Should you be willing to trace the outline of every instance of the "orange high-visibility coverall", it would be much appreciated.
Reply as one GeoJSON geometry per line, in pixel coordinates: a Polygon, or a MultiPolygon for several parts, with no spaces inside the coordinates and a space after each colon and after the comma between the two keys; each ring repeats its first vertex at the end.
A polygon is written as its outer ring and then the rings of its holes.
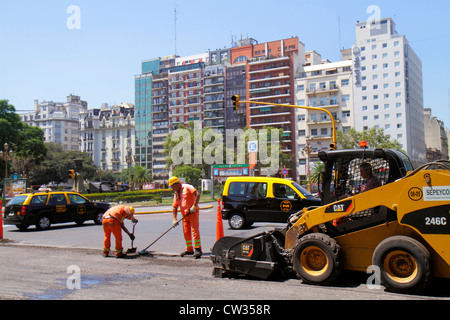
{"type": "Polygon", "coordinates": [[[189,214],[190,208],[194,205],[196,197],[197,190],[191,185],[187,184],[183,184],[179,192],[175,192],[174,196],[173,207],[177,209],[180,208],[180,211],[183,216],[189,215],[183,219],[183,231],[186,244],[186,252],[194,252],[193,248],[201,249],[201,244],[199,226],[199,207],[197,206],[196,212],[189,214]],[[191,242],[193,237],[194,243],[191,242]]]}
{"type": "Polygon", "coordinates": [[[106,211],[103,217],[102,223],[104,232],[104,239],[103,252],[108,254],[110,249],[111,243],[111,231],[115,238],[115,243],[116,255],[121,255],[123,250],[122,243],[122,234],[121,225],[125,219],[131,219],[133,215],[129,216],[124,210],[126,206],[124,205],[119,205],[113,207],[106,211]]]}

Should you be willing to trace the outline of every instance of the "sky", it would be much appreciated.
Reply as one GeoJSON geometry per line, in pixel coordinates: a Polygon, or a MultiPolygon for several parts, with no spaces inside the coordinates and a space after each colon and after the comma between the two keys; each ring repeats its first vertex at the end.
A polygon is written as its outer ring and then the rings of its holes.
{"type": "Polygon", "coordinates": [[[232,0],[126,0],[18,0],[12,1],[0,0],[0,99],[7,99],[18,111],[33,110],[34,100],[65,102],[68,95],[73,94],[88,102],[88,108],[99,108],[104,102],[111,105],[125,102],[134,103],[134,76],[141,73],[141,61],[175,54],[185,56],[230,47],[232,38],[253,38],[262,43],[297,36],[307,50],[316,50],[324,58],[334,62],[340,60],[340,49],[351,47],[355,41],[355,22],[390,17],[396,22],[397,32],[405,36],[422,62],[424,97],[424,107],[432,108],[432,115],[443,121],[446,127],[450,127],[450,61],[449,57],[450,47],[450,0],[391,0],[387,1],[361,0],[280,0],[276,1],[232,0]]]}

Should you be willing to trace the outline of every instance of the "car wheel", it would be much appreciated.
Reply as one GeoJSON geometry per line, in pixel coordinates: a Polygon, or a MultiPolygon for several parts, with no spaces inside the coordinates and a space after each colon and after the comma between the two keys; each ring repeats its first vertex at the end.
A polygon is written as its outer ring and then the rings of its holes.
{"type": "Polygon", "coordinates": [[[245,219],[243,215],[239,213],[233,213],[229,219],[228,221],[229,225],[232,229],[243,229],[246,223],[245,219]]]}
{"type": "Polygon", "coordinates": [[[46,215],[40,215],[36,223],[36,228],[39,230],[48,230],[50,227],[51,223],[50,218],[46,215]]]}
{"type": "Polygon", "coordinates": [[[100,225],[102,224],[102,220],[103,218],[104,212],[97,212],[93,220],[95,224],[100,225]]]}

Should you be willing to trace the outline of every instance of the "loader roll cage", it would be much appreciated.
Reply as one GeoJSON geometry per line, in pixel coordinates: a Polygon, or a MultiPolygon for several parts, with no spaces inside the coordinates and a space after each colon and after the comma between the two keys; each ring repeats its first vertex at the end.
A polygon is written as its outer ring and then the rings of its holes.
{"type": "Polygon", "coordinates": [[[369,163],[372,167],[373,173],[383,185],[394,181],[405,176],[408,172],[413,170],[410,160],[405,154],[397,150],[383,149],[355,149],[353,150],[345,150],[323,151],[319,152],[318,157],[324,164],[324,170],[321,176],[321,187],[320,194],[322,201],[322,206],[331,203],[352,195],[359,194],[364,181],[359,172],[359,166],[363,163],[369,163]]]}
{"type": "MultiPolygon", "coordinates": [[[[359,168],[363,163],[371,165],[373,175],[377,178],[381,185],[384,185],[406,176],[407,173],[413,170],[410,160],[405,154],[397,150],[383,149],[357,149],[353,150],[345,150],[323,151],[319,153],[319,159],[324,162],[324,170],[321,176],[321,185],[320,196],[322,200],[322,205],[326,205],[358,194],[364,191],[364,183],[366,182],[361,175],[359,168]]],[[[397,220],[397,214],[389,208],[382,206],[378,206],[351,214],[341,219],[331,222],[325,223],[326,232],[333,237],[388,222],[397,220]]]]}

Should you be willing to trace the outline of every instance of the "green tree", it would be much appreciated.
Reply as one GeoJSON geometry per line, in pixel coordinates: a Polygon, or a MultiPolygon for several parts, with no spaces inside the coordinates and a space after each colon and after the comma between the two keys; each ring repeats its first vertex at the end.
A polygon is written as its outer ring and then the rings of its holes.
{"type": "Polygon", "coordinates": [[[40,165],[45,159],[47,155],[47,148],[44,142],[44,134],[42,129],[38,127],[27,125],[29,124],[23,123],[23,129],[19,133],[19,137],[13,162],[13,167],[17,172],[24,173],[26,178],[28,178],[31,171],[40,165]]]}
{"type": "Polygon", "coordinates": [[[314,163],[311,169],[310,178],[311,182],[314,183],[318,183],[320,180],[321,173],[324,171],[324,163],[320,161],[314,163]]]}
{"type": "Polygon", "coordinates": [[[186,127],[181,123],[177,129],[184,129],[183,133],[186,133],[186,136],[179,137],[179,139],[173,140],[173,133],[169,134],[164,144],[164,150],[170,150],[170,151],[166,160],[166,168],[171,169],[174,173],[178,166],[188,165],[201,170],[202,176],[210,178],[211,164],[206,163],[204,155],[214,159],[221,159],[222,162],[225,159],[226,149],[224,144],[223,137],[220,133],[214,133],[211,128],[204,128],[199,130],[191,120],[186,127]],[[172,152],[182,145],[183,145],[187,148],[180,150],[179,154],[175,155],[183,159],[179,165],[175,164],[172,157],[172,152]],[[189,154],[185,154],[185,150],[188,150],[189,154]],[[199,155],[202,159],[196,159],[199,155]],[[217,150],[219,150],[217,155],[217,150]]]}
{"type": "Polygon", "coordinates": [[[153,181],[153,179],[151,173],[146,167],[139,165],[135,165],[132,169],[133,177],[134,175],[133,181],[135,185],[133,186],[136,188],[142,188],[143,184],[148,183],[153,181]]]}
{"type": "MultiPolygon", "coordinates": [[[[229,162],[227,157],[231,154],[235,163],[242,162],[238,158],[238,146],[234,145],[235,150],[228,150],[224,142],[225,138],[220,134],[213,134],[212,128],[205,128],[201,130],[195,130],[194,123],[190,122],[186,128],[184,125],[179,125],[179,129],[185,129],[186,137],[180,137],[180,139],[173,139],[173,133],[169,134],[164,144],[164,149],[171,151],[166,159],[166,167],[171,168],[174,173],[179,166],[189,165],[194,168],[200,169],[203,177],[210,178],[211,166],[210,162],[214,164],[223,164],[229,162]],[[179,165],[175,165],[172,158],[172,152],[178,152],[177,147],[186,143],[186,148],[176,155],[183,159],[179,165]],[[213,160],[213,161],[204,162],[206,157],[213,160]],[[197,155],[202,155],[202,159],[195,159],[197,155]],[[185,149],[190,154],[184,154],[185,149]]],[[[273,151],[277,156],[279,170],[282,166],[288,168],[293,168],[293,155],[282,151],[280,141],[278,151],[273,151]]],[[[266,133],[266,131],[258,130],[254,130],[253,135],[249,134],[248,128],[244,128],[243,133],[246,139],[242,139],[240,149],[245,151],[245,156],[244,163],[248,163],[247,143],[252,136],[260,141],[259,137],[262,133],[266,133]]],[[[267,155],[272,155],[272,151],[273,145],[271,144],[272,130],[277,130],[279,139],[282,140],[284,133],[282,129],[267,127],[262,128],[267,130],[267,155]]],[[[265,167],[269,167],[273,164],[262,164],[259,160],[254,169],[260,169],[265,167]]]]}
{"type": "Polygon", "coordinates": [[[185,166],[178,166],[174,173],[174,175],[178,177],[178,178],[182,177],[185,178],[186,183],[192,184],[195,188],[199,189],[201,182],[201,178],[202,174],[201,170],[197,168],[193,168],[192,166],[187,165],[185,166]]]}
{"type": "Polygon", "coordinates": [[[76,170],[75,159],[82,159],[82,168],[79,173],[83,174],[84,178],[90,180],[94,177],[97,169],[93,164],[91,157],[86,153],[78,151],[68,151],[64,150],[62,145],[55,143],[49,142],[44,144],[48,150],[46,158],[42,161],[40,166],[31,173],[30,178],[30,182],[35,185],[46,184],[50,182],[60,183],[68,181],[68,170],[72,169],[76,170]]]}
{"type": "MultiPolygon", "coordinates": [[[[132,175],[132,179],[134,184],[134,188],[138,189],[142,187],[143,184],[148,183],[153,181],[153,179],[151,175],[151,172],[146,168],[140,165],[136,165],[131,168],[132,175]]],[[[130,183],[130,173],[129,168],[124,168],[121,172],[119,176],[119,180],[123,182],[130,183]]]]}
{"type": "MultiPolygon", "coordinates": [[[[45,159],[47,150],[44,144],[44,135],[42,130],[38,127],[33,127],[20,121],[20,117],[17,113],[16,115],[14,106],[8,103],[8,100],[0,100],[0,139],[1,149],[3,149],[3,144],[8,142],[10,150],[14,151],[13,166],[15,171],[19,173],[24,173],[27,178],[29,173],[45,159]]],[[[0,161],[3,162],[2,167],[4,166],[4,160],[0,161]]]]}
{"type": "Polygon", "coordinates": [[[23,124],[20,119],[19,115],[15,113],[15,107],[7,102],[9,100],[0,100],[0,137],[1,149],[3,149],[3,144],[7,143],[11,146],[13,150],[17,143],[19,139],[19,131],[23,129],[23,124]]]}
{"type": "Polygon", "coordinates": [[[359,142],[366,141],[369,148],[377,148],[396,149],[402,151],[401,144],[396,140],[391,139],[390,135],[385,134],[383,129],[376,129],[374,126],[370,129],[359,132],[352,128],[348,131],[344,133],[341,130],[337,131],[337,141],[339,149],[355,149],[360,148],[359,142]]]}

